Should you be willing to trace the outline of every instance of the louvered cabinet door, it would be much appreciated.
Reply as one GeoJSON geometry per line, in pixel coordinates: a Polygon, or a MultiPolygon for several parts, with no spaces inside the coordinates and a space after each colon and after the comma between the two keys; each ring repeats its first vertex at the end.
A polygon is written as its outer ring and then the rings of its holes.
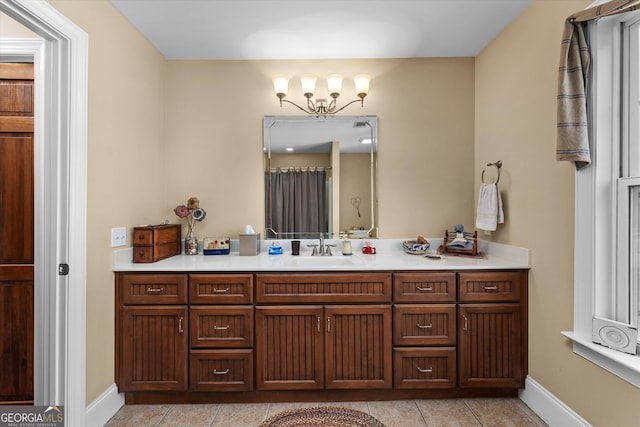
{"type": "Polygon", "coordinates": [[[255,308],[255,345],[256,367],[256,389],[261,390],[277,390],[318,389],[323,388],[323,364],[322,341],[323,333],[322,326],[323,310],[322,306],[268,306],[255,308]]]}
{"type": "Polygon", "coordinates": [[[118,383],[119,391],[166,390],[186,390],[188,379],[187,364],[188,354],[187,325],[188,319],[186,306],[130,306],[122,308],[122,329],[119,335],[121,341],[119,367],[119,379],[118,383]]]}
{"type": "Polygon", "coordinates": [[[464,387],[499,387],[520,388],[524,387],[523,361],[522,342],[523,338],[520,304],[510,303],[489,303],[485,304],[459,304],[459,333],[459,386],[464,387]]]}
{"type": "Polygon", "coordinates": [[[364,306],[346,305],[344,306],[326,306],[324,318],[326,331],[325,350],[326,388],[344,389],[365,388],[392,388],[392,311],[390,305],[368,305],[364,306]]]}

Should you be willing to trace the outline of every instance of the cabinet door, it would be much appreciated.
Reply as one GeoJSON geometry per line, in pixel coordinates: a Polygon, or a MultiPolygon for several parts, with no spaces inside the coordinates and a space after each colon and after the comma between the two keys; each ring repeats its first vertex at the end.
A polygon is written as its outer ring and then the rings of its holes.
{"type": "Polygon", "coordinates": [[[118,332],[121,341],[119,367],[119,379],[118,386],[120,391],[155,390],[187,390],[187,320],[187,306],[127,306],[122,308],[122,330],[118,332]]]}
{"type": "Polygon", "coordinates": [[[271,306],[267,307],[256,307],[255,338],[256,380],[256,389],[263,390],[319,389],[323,387],[323,333],[322,326],[323,310],[321,306],[271,306]]]}
{"type": "Polygon", "coordinates": [[[519,388],[524,387],[523,360],[524,360],[522,343],[523,335],[521,316],[521,305],[505,303],[503,304],[460,304],[459,309],[459,378],[461,387],[505,387],[519,388]]]}
{"type": "Polygon", "coordinates": [[[325,349],[326,388],[392,388],[392,311],[390,305],[372,305],[362,306],[346,305],[344,306],[325,306],[325,313],[326,332],[325,349]]]}

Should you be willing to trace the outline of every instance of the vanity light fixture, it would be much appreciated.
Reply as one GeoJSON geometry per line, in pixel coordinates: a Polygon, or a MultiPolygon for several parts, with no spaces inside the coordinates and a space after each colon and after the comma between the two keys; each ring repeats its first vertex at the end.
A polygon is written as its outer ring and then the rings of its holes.
{"type": "Polygon", "coordinates": [[[280,101],[281,108],[283,102],[290,103],[306,113],[319,116],[336,114],[351,104],[358,102],[363,106],[364,99],[368,94],[371,77],[365,73],[354,76],[355,91],[358,98],[337,109],[337,98],[341,95],[343,77],[338,74],[332,74],[326,77],[328,91],[331,98],[330,102],[326,99],[319,99],[313,100],[317,78],[312,75],[302,75],[300,78],[303,95],[307,100],[307,104],[306,108],[286,99],[288,91],[288,78],[283,76],[277,76],[273,78],[274,90],[276,95],[280,101]]]}

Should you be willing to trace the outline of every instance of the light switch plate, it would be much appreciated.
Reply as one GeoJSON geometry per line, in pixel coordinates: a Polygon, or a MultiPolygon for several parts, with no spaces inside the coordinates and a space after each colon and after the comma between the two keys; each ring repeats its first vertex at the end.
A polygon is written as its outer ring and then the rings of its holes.
{"type": "Polygon", "coordinates": [[[116,228],[112,228],[111,231],[111,246],[112,248],[126,245],[126,227],[118,227],[116,228]]]}

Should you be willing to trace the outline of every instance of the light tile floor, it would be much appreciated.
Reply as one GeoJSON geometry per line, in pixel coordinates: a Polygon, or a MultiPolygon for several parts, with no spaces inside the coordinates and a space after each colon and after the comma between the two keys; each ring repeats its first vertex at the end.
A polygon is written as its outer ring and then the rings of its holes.
{"type": "Polygon", "coordinates": [[[175,427],[255,427],[271,416],[288,409],[312,406],[341,406],[363,411],[375,417],[388,427],[501,427],[543,427],[547,425],[537,415],[520,400],[516,398],[470,398],[468,399],[448,399],[416,400],[320,403],[269,403],[235,404],[163,405],[126,405],[107,422],[106,427],[119,427],[123,426],[142,427],[168,426],[175,427]]]}

